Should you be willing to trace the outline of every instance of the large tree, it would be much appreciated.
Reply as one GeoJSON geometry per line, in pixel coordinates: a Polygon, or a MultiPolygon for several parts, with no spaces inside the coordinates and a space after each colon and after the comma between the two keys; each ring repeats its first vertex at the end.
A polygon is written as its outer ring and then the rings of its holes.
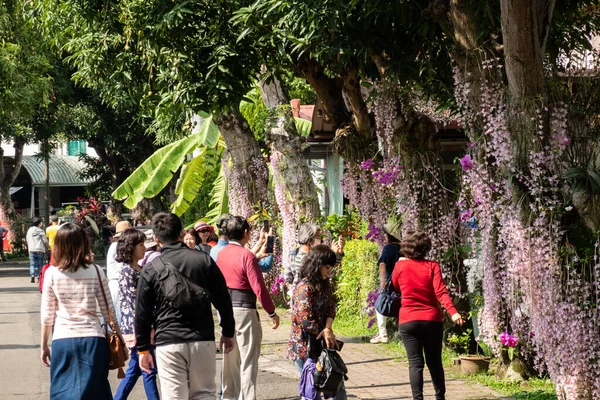
{"type": "MultiPolygon", "coordinates": [[[[152,117],[154,131],[163,142],[182,137],[189,130],[193,115],[202,111],[212,113],[225,141],[229,158],[232,162],[230,178],[231,190],[237,192],[243,204],[234,201],[230,204],[239,212],[249,216],[257,203],[267,204],[267,170],[260,150],[246,120],[241,116],[238,107],[245,94],[254,86],[255,78],[260,71],[260,59],[247,43],[236,41],[239,33],[232,29],[229,20],[240,4],[235,2],[219,3],[199,1],[168,5],[161,1],[140,2],[126,1],[105,4],[98,9],[95,2],[49,1],[41,2],[40,9],[43,23],[71,55],[68,60],[77,70],[74,76],[80,83],[97,89],[110,104],[118,108],[137,102],[146,113],[152,117]],[[70,26],[71,35],[60,36],[66,26],[70,26]]],[[[316,203],[316,196],[305,199],[297,199],[299,203],[310,202],[316,203]]]]}
{"type": "Polygon", "coordinates": [[[49,73],[51,66],[44,42],[38,32],[32,28],[23,9],[23,2],[16,0],[0,1],[0,139],[5,142],[14,144],[15,152],[10,172],[5,171],[4,152],[0,148],[0,220],[9,224],[15,212],[9,191],[18,175],[22,165],[24,144],[34,139],[34,133],[31,126],[37,111],[46,106],[51,100],[52,80],[49,73]]]}

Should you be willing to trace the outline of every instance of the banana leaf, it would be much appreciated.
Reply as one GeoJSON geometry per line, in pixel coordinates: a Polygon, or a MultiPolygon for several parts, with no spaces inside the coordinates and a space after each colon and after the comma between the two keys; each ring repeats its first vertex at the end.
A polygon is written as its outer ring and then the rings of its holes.
{"type": "Polygon", "coordinates": [[[209,147],[215,147],[219,140],[220,136],[220,132],[218,126],[214,123],[213,114],[208,116],[204,117],[198,131],[198,144],[203,145],[209,147]]]}
{"type": "Polygon", "coordinates": [[[187,155],[193,152],[198,146],[198,136],[194,135],[177,141],[163,147],[155,152],[138,167],[112,194],[115,199],[120,200],[126,199],[124,206],[128,208],[133,208],[144,198],[151,198],[159,194],[162,190],[171,180],[175,172],[181,167],[185,160],[187,155]]]}
{"type": "Polygon", "coordinates": [[[215,169],[218,159],[218,152],[212,147],[202,147],[199,155],[195,157],[190,161],[183,165],[179,178],[176,184],[175,193],[178,197],[171,206],[171,211],[180,217],[189,207],[198,194],[206,175],[215,169]]]}
{"type": "Polygon", "coordinates": [[[211,192],[210,211],[205,216],[205,217],[210,225],[214,225],[220,215],[224,214],[229,212],[228,203],[228,183],[222,166],[220,172],[215,182],[211,192]]]}
{"type": "Polygon", "coordinates": [[[312,127],[312,123],[309,121],[299,118],[294,118],[296,128],[301,137],[307,137],[310,135],[312,127]]]}

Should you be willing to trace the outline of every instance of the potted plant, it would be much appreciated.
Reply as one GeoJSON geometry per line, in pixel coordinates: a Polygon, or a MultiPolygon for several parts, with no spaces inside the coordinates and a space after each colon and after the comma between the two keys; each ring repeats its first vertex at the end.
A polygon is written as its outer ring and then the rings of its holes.
{"type": "Polygon", "coordinates": [[[489,347],[484,343],[478,341],[477,352],[476,354],[466,355],[462,355],[458,357],[460,358],[461,372],[464,374],[472,375],[488,371],[491,358],[490,353],[491,353],[489,347]],[[483,355],[479,355],[479,350],[480,346],[485,354],[483,355]]]}

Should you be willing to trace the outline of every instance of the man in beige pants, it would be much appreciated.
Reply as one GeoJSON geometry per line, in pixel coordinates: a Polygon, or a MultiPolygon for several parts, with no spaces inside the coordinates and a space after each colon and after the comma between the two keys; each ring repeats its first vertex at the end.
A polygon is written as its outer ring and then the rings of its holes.
{"type": "Polygon", "coordinates": [[[227,226],[227,231],[229,238],[229,244],[222,249],[219,254],[217,264],[225,278],[232,302],[235,322],[235,338],[237,346],[229,353],[223,356],[222,400],[256,400],[256,382],[258,374],[258,361],[262,339],[262,330],[256,304],[257,298],[272,321],[272,328],[276,330],[279,325],[279,318],[275,311],[275,307],[269,295],[256,256],[244,247],[250,239],[250,227],[247,221],[242,217],[236,216],[229,219],[227,226]]]}
{"type": "MultiPolygon", "coordinates": [[[[219,313],[222,332],[220,345],[226,355],[234,346],[235,327],[230,297],[222,273],[208,254],[188,248],[183,242],[183,226],[179,217],[171,213],[158,213],[153,220],[153,232],[155,240],[161,247],[161,255],[142,268],[137,288],[135,315],[136,348],[139,355],[140,368],[148,373],[156,366],[152,355],[151,330],[155,328],[156,356],[156,365],[159,374],[162,400],[214,400],[216,396],[215,374],[216,370],[216,356],[214,326],[211,308],[211,302],[219,313]],[[168,296],[167,283],[169,275],[185,279],[202,288],[208,294],[207,299],[191,304],[177,304],[168,296]]],[[[193,299],[202,299],[199,295],[193,299]]]]}

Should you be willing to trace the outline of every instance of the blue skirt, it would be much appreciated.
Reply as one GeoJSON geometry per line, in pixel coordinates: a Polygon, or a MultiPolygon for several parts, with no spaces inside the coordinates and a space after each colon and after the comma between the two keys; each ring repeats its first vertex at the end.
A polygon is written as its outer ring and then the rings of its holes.
{"type": "Polygon", "coordinates": [[[108,347],[106,339],[102,337],[83,337],[81,338],[72,338],[60,339],[52,341],[50,376],[50,400],[113,400],[108,377],[109,370],[108,347]]]}

